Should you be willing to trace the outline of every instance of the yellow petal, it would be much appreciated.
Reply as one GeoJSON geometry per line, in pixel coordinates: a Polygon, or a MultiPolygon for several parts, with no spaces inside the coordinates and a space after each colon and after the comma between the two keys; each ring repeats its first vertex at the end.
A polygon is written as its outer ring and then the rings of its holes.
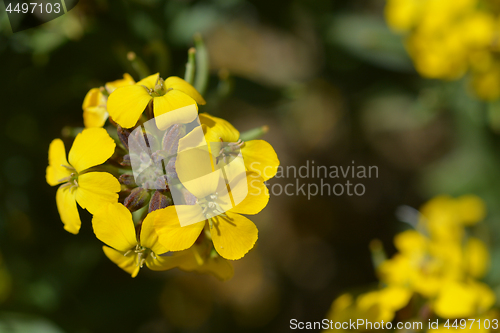
{"type": "Polygon", "coordinates": [[[128,73],[124,73],[126,74],[123,74],[123,79],[119,79],[114,81],[108,82],[105,85],[106,90],[110,93],[111,93],[118,88],[121,87],[135,84],[135,80],[128,73]]]}
{"type": "Polygon", "coordinates": [[[94,232],[97,238],[109,246],[121,252],[126,252],[136,246],[138,242],[137,241],[132,215],[126,207],[119,203],[116,203],[107,205],[94,214],[92,222],[94,232]]]}
{"type": "Polygon", "coordinates": [[[159,211],[159,209],[148,214],[144,220],[141,226],[139,241],[140,245],[147,248],[151,249],[155,253],[157,257],[160,255],[170,251],[166,248],[158,242],[158,236],[155,229],[154,224],[155,218],[159,211]]]}
{"type": "Polygon", "coordinates": [[[75,189],[70,189],[69,185],[64,187],[59,187],[56,194],[56,201],[58,210],[62,221],[64,225],[64,229],[71,233],[76,234],[78,233],[81,225],[81,222],[78,211],[75,198],[75,189]]]}
{"type": "Polygon", "coordinates": [[[410,289],[402,287],[396,286],[388,286],[380,291],[379,296],[379,302],[385,307],[391,310],[396,311],[401,309],[407,305],[412,297],[413,293],[410,289]]]}
{"type": "Polygon", "coordinates": [[[222,281],[226,281],[232,278],[234,274],[234,268],[231,262],[219,256],[217,256],[212,258],[212,257],[208,259],[204,265],[198,270],[203,273],[209,273],[213,275],[222,281]]]}
{"type": "Polygon", "coordinates": [[[172,115],[172,119],[179,119],[181,123],[187,123],[189,119],[194,120],[196,117],[198,108],[194,100],[187,95],[179,91],[172,90],[161,96],[153,98],[153,108],[154,114],[158,128],[165,129],[169,126],[170,120],[170,115],[165,115],[171,112],[178,110],[178,112],[172,115]]]}
{"type": "Polygon", "coordinates": [[[207,142],[220,142],[221,140],[225,142],[234,142],[238,141],[240,134],[229,122],[223,119],[212,116],[206,113],[204,113],[199,115],[200,121],[204,129],[205,133],[205,137],[207,142]]]}
{"type": "Polygon", "coordinates": [[[481,313],[485,312],[488,310],[495,304],[496,300],[496,295],[494,291],[487,285],[483,283],[479,282],[478,282],[474,284],[474,286],[477,295],[478,303],[477,311],[481,313]]]}
{"type": "MultiPolygon", "coordinates": [[[[226,159],[219,157],[217,167],[223,170],[224,181],[228,184],[234,182],[238,179],[245,178],[247,173],[246,170],[242,155],[240,154],[234,156],[226,157],[226,159]]],[[[242,194],[246,196],[246,192],[242,194]]]]}
{"type": "Polygon", "coordinates": [[[108,203],[116,203],[118,199],[118,193],[121,189],[121,186],[118,180],[111,174],[104,172],[88,172],[78,177],[78,183],[79,185],[76,191],[76,199],[80,206],[86,209],[93,214],[95,213],[108,203]]]}
{"type": "Polygon", "coordinates": [[[101,92],[99,88],[92,88],[86,95],[83,102],[82,107],[83,110],[87,109],[85,108],[100,106],[105,106],[106,104],[106,100],[104,96],[101,92]]]}
{"type": "Polygon", "coordinates": [[[199,105],[205,105],[206,103],[201,95],[194,87],[184,80],[180,78],[175,76],[171,76],[165,80],[165,85],[166,89],[170,89],[177,90],[186,94],[196,101],[199,105]]]}
{"type": "Polygon", "coordinates": [[[407,230],[396,235],[394,239],[394,243],[399,252],[406,254],[424,255],[427,250],[428,246],[428,239],[419,232],[415,230],[407,230]]]}
{"type": "Polygon", "coordinates": [[[480,240],[476,238],[470,237],[467,242],[465,246],[464,253],[464,258],[466,270],[469,274],[475,278],[482,278],[489,269],[490,259],[489,253],[487,248],[485,244],[480,240]]]}
{"type": "Polygon", "coordinates": [[[197,126],[183,137],[179,141],[178,150],[179,152],[190,149],[195,148],[206,149],[207,143],[204,136],[203,130],[201,126],[197,126]]]}
{"type": "Polygon", "coordinates": [[[146,264],[151,270],[158,271],[162,271],[171,269],[183,264],[188,259],[187,254],[183,253],[177,253],[181,255],[172,254],[167,256],[162,256],[156,255],[156,258],[152,258],[150,255],[146,260],[146,264]]]}
{"type": "Polygon", "coordinates": [[[186,271],[194,271],[202,273],[208,273],[213,275],[222,281],[228,280],[232,278],[234,274],[234,270],[233,266],[231,262],[219,256],[211,257],[207,258],[202,264],[199,264],[194,255],[192,250],[198,245],[194,245],[194,246],[186,251],[186,252],[190,251],[190,255],[185,257],[184,261],[179,265],[179,268],[186,271]]]}
{"type": "Polygon", "coordinates": [[[176,161],[176,172],[183,186],[190,192],[198,198],[203,198],[213,193],[215,193],[222,179],[222,173],[220,169],[214,171],[214,167],[212,162],[212,158],[206,149],[206,147],[202,148],[200,147],[186,150],[178,153],[176,161]]]}
{"type": "Polygon", "coordinates": [[[94,107],[89,107],[85,109],[84,108],[83,116],[84,124],[86,128],[99,127],[103,127],[105,123],[108,118],[108,113],[105,107],[101,106],[98,106],[94,107]]]}
{"type": "Polygon", "coordinates": [[[103,246],[103,250],[105,254],[110,260],[116,264],[122,269],[131,275],[133,278],[136,277],[141,267],[137,265],[137,256],[134,252],[126,256],[122,252],[116,251],[116,250],[106,246],[103,246]]]}
{"type": "Polygon", "coordinates": [[[125,128],[130,128],[134,127],[145,109],[152,98],[144,87],[138,83],[136,85],[120,87],[110,94],[107,104],[107,109],[109,114],[116,123],[125,128]]]}
{"type": "Polygon", "coordinates": [[[66,159],[66,154],[64,144],[61,139],[54,139],[51,143],[49,147],[49,165],[46,170],[46,180],[49,185],[54,186],[61,183],[61,179],[68,177],[72,173],[69,169],[62,166],[63,165],[70,166],[66,159]]]}
{"type": "Polygon", "coordinates": [[[245,217],[231,212],[226,212],[227,217],[219,216],[213,218],[215,222],[211,231],[212,238],[215,250],[225,259],[234,260],[242,258],[248,251],[252,249],[258,237],[258,231],[254,223],[245,217]]]}
{"type": "Polygon", "coordinates": [[[92,167],[102,164],[113,155],[116,145],[114,141],[103,128],[90,128],[84,130],[76,136],[72,147],[69,153],[69,161],[72,167],[74,167],[78,173],[92,167]]]}
{"type": "Polygon", "coordinates": [[[271,145],[267,142],[263,140],[251,140],[246,142],[241,149],[246,169],[256,173],[262,177],[265,181],[275,176],[280,163],[276,153],[271,145]]]}
{"type": "Polygon", "coordinates": [[[228,209],[232,212],[235,213],[253,215],[259,213],[264,208],[265,208],[269,200],[269,192],[262,179],[257,175],[253,173],[248,173],[246,177],[237,182],[234,186],[230,183],[231,189],[231,196],[232,194],[236,205],[234,208],[228,209]],[[243,186],[248,186],[248,192],[243,200],[238,197],[239,193],[244,193],[243,186]]]}
{"type": "Polygon", "coordinates": [[[453,282],[449,282],[443,285],[435,302],[434,309],[437,315],[444,318],[466,318],[474,315],[477,304],[477,297],[476,290],[472,287],[464,283],[453,282]]]}
{"type": "Polygon", "coordinates": [[[159,73],[155,73],[157,74],[153,74],[143,79],[136,83],[136,85],[141,86],[141,85],[146,87],[150,89],[154,89],[156,84],[158,81],[159,77],[159,73]]]}
{"type": "Polygon", "coordinates": [[[473,195],[465,195],[457,198],[457,207],[458,213],[461,219],[463,224],[468,225],[473,225],[483,220],[486,216],[486,206],[483,200],[477,196],[473,195]]]}
{"type": "Polygon", "coordinates": [[[154,218],[154,226],[158,236],[158,240],[163,246],[171,251],[182,251],[192,246],[202,231],[205,225],[205,221],[199,222],[182,227],[179,220],[178,213],[185,216],[192,215],[192,220],[199,220],[201,215],[201,209],[197,206],[190,206],[176,205],[175,207],[171,206],[158,210],[154,218]]]}
{"type": "MultiPolygon", "coordinates": [[[[197,118],[198,114],[198,110],[195,104],[191,104],[177,109],[175,109],[165,113],[156,115],[155,118],[155,122],[158,129],[164,130],[175,124],[186,124],[191,122],[197,118]]],[[[159,97],[154,99],[154,105],[161,109],[165,107],[160,105],[165,102],[164,97],[159,97]]]]}

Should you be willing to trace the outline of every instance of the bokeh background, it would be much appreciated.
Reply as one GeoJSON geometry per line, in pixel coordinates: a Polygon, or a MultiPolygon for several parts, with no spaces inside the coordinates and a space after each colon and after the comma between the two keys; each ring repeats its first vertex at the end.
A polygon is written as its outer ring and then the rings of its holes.
{"type": "MultiPolygon", "coordinates": [[[[406,228],[396,214],[403,205],[416,208],[433,196],[442,193],[453,195],[474,193],[487,202],[488,215],[481,232],[491,251],[492,267],[485,280],[500,293],[500,223],[500,136],[496,102],[484,102],[474,96],[465,78],[448,81],[424,79],[416,71],[406,51],[403,36],[388,29],[384,19],[385,0],[324,1],[320,0],[211,0],[207,1],[161,0],[82,0],[67,14],[41,26],[13,34],[2,2],[0,6],[0,190],[0,332],[82,332],[288,332],[290,319],[313,321],[324,319],[333,300],[342,292],[377,283],[368,244],[374,239],[381,240],[388,255],[394,253],[393,235],[406,228]],[[259,244],[242,260],[235,262],[235,278],[222,283],[214,277],[175,270],[160,273],[143,270],[134,280],[105,257],[91,227],[89,214],[82,213],[83,224],[79,236],[72,235],[63,230],[55,204],[55,189],[45,183],[48,145],[52,139],[64,136],[62,128],[83,126],[81,105],[88,90],[121,77],[126,71],[139,80],[139,75],[125,55],[134,51],[154,73],[183,76],[188,49],[196,32],[201,33],[209,52],[211,73],[205,106],[199,110],[226,118],[242,131],[263,125],[271,127],[264,138],[274,146],[282,165],[299,167],[312,160],[317,165],[349,166],[353,164],[378,167],[378,178],[355,180],[366,185],[364,196],[272,196],[268,207],[253,219],[259,229],[259,244]]],[[[269,184],[286,183],[295,179],[272,179],[269,184]]],[[[318,178],[305,181],[319,184],[318,178]]]]}

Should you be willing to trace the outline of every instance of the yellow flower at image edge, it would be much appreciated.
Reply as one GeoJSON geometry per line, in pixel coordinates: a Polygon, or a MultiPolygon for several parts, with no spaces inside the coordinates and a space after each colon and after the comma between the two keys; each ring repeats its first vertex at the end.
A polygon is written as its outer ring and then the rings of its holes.
{"type": "Polygon", "coordinates": [[[102,164],[113,155],[116,144],[106,131],[101,128],[92,128],[84,130],[76,136],[67,160],[64,144],[61,139],[56,139],[51,142],[49,149],[49,165],[46,171],[46,182],[52,186],[62,184],[56,192],[56,201],[58,210],[65,229],[76,235],[79,231],[81,223],[76,203],[94,214],[105,202],[116,202],[121,186],[117,179],[110,174],[105,172],[88,171],[89,168],[102,164]]]}
{"type": "Polygon", "coordinates": [[[163,80],[158,73],[147,77],[133,85],[118,88],[109,96],[107,108],[110,116],[121,126],[125,128],[131,128],[135,126],[141,115],[151,101],[153,101],[153,108],[154,116],[158,117],[168,112],[182,108],[191,105],[204,105],[205,101],[195,88],[183,79],[173,76],[163,80]]]}
{"type": "Polygon", "coordinates": [[[108,258],[133,277],[137,276],[140,269],[144,264],[152,270],[160,271],[174,268],[185,261],[185,255],[160,256],[169,251],[158,242],[158,238],[153,227],[153,222],[157,216],[163,210],[157,210],[148,214],[142,223],[139,237],[137,238],[131,213],[126,207],[119,203],[113,203],[107,205],[94,214],[92,222],[94,232],[97,238],[109,246],[103,246],[104,252],[108,258]]]}

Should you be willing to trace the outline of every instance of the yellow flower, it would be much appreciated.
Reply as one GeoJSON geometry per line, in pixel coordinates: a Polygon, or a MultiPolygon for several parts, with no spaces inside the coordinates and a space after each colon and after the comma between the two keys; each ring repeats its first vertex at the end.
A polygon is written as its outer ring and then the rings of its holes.
{"type": "Polygon", "coordinates": [[[465,278],[481,278],[487,270],[489,265],[489,256],[486,247],[479,239],[469,238],[464,241],[464,227],[476,223],[484,218],[486,214],[485,205],[479,197],[471,195],[466,195],[456,199],[446,196],[438,196],[426,203],[421,209],[422,215],[416,230],[409,230],[398,234],[395,238],[395,245],[399,252],[392,258],[383,262],[378,269],[382,281],[390,285],[407,286],[413,290],[427,297],[435,297],[443,284],[452,281],[461,281],[465,278]],[[429,237],[423,235],[429,233],[429,237]]]}
{"type": "MultiPolygon", "coordinates": [[[[372,291],[359,295],[355,302],[351,294],[344,294],[338,297],[333,303],[328,313],[327,318],[335,323],[340,323],[354,321],[361,319],[365,322],[369,322],[373,323],[377,322],[380,324],[382,320],[386,323],[392,321],[396,312],[406,306],[410,301],[412,294],[410,290],[400,287],[391,286],[378,290],[372,291]]],[[[367,329],[365,325],[361,325],[358,329],[364,331],[367,329]]],[[[346,327],[341,330],[349,330],[349,326],[346,327]]],[[[331,327],[323,332],[332,330],[331,327]]],[[[337,326],[336,330],[340,330],[337,326]]]]}
{"type": "MultiPolygon", "coordinates": [[[[134,85],[117,88],[109,97],[108,102],[108,111],[113,120],[121,126],[125,128],[131,128],[135,126],[141,115],[152,100],[154,116],[158,117],[168,112],[192,105],[195,105],[197,110],[197,104],[204,105],[205,101],[195,88],[181,78],[173,76],[163,80],[158,73],[141,80],[134,85]]],[[[158,124],[159,128],[164,127],[158,124]]]]}
{"type": "MultiPolygon", "coordinates": [[[[269,143],[263,140],[251,140],[244,142],[240,142],[240,133],[230,123],[223,119],[212,116],[206,113],[199,115],[200,122],[209,151],[216,160],[218,165],[224,165],[231,161],[233,156],[237,155],[241,151],[243,158],[245,169],[250,172],[254,172],[266,181],[275,176],[280,162],[274,149],[269,143]],[[229,143],[227,146],[223,143],[229,143]]],[[[179,151],[184,150],[183,142],[189,142],[188,146],[192,146],[193,137],[196,136],[200,137],[195,129],[179,142],[179,151]]]]}
{"type": "MultiPolygon", "coordinates": [[[[102,127],[109,116],[106,108],[107,98],[100,89],[104,88],[93,88],[87,94],[84,99],[83,106],[82,104],[84,124],[86,128],[97,127],[102,127]]],[[[127,73],[125,73],[122,79],[106,83],[104,89],[105,88],[108,95],[116,89],[123,86],[133,85],[135,82],[131,76],[127,73]]]]}
{"type": "Polygon", "coordinates": [[[49,148],[49,165],[46,171],[46,182],[52,186],[63,184],[56,192],[56,201],[59,213],[65,229],[70,233],[78,234],[81,223],[76,203],[94,214],[105,202],[116,202],[121,186],[117,179],[107,172],[95,172],[87,169],[103,163],[113,155],[116,144],[104,129],[100,128],[84,129],[75,139],[67,160],[64,144],[60,139],[53,140],[49,148]]]}
{"type": "Polygon", "coordinates": [[[500,74],[496,60],[497,44],[495,40],[498,33],[498,20],[496,11],[487,1],[469,0],[387,0],[385,15],[387,23],[393,30],[407,33],[406,45],[408,52],[413,60],[416,70],[424,77],[448,80],[454,80],[463,76],[469,69],[472,73],[472,86],[477,96],[485,100],[494,100],[500,97],[500,74]]]}
{"type": "Polygon", "coordinates": [[[255,174],[245,173],[238,175],[226,184],[221,168],[213,171],[209,152],[196,148],[178,154],[176,164],[176,171],[182,184],[190,193],[196,197],[196,205],[180,205],[170,206],[164,209],[155,222],[155,226],[161,243],[172,251],[180,251],[191,247],[205,229],[212,239],[216,251],[224,258],[234,260],[241,258],[253,247],[257,239],[258,231],[254,223],[240,214],[252,215],[258,213],[266,206],[269,199],[268,191],[263,182],[262,178],[255,174]]]}
{"type": "Polygon", "coordinates": [[[467,58],[467,49],[463,42],[461,33],[455,30],[447,34],[435,33],[426,34],[417,32],[408,39],[408,49],[417,70],[423,77],[451,80],[459,78],[464,75],[468,67],[467,58]]]}
{"type": "Polygon", "coordinates": [[[148,214],[142,223],[139,237],[137,237],[131,213],[126,207],[119,203],[110,203],[94,214],[92,221],[94,232],[97,238],[109,246],[103,246],[103,251],[108,258],[133,277],[137,276],[140,269],[144,264],[152,270],[159,271],[167,270],[175,267],[184,261],[185,255],[171,256],[160,256],[169,251],[158,242],[158,238],[153,227],[153,222],[155,218],[161,210],[157,210],[148,214]]]}

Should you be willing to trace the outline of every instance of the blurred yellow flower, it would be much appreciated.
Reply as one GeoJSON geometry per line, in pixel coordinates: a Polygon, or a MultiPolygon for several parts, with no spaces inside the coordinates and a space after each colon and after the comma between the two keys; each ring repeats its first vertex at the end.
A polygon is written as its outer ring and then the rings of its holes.
{"type": "Polygon", "coordinates": [[[103,203],[118,201],[118,193],[122,188],[117,179],[108,173],[92,171],[88,169],[103,163],[114,154],[116,143],[103,128],[84,129],[75,139],[67,160],[64,144],[60,139],[53,140],[49,148],[49,165],[46,170],[46,182],[52,186],[62,184],[56,192],[56,201],[59,213],[65,229],[69,232],[77,234],[81,226],[81,222],[76,204],[77,203],[82,207],[93,213],[102,207],[103,203]]]}
{"type": "Polygon", "coordinates": [[[351,295],[345,294],[334,301],[328,315],[328,319],[338,322],[361,319],[372,322],[393,321],[398,311],[398,321],[422,322],[427,331],[440,331],[444,332],[457,327],[457,322],[462,322],[460,329],[487,333],[492,322],[485,324],[480,320],[496,318],[497,312],[492,309],[496,300],[495,294],[489,286],[477,280],[483,277],[489,268],[489,254],[485,244],[477,238],[469,236],[465,229],[478,223],[487,216],[484,202],[478,196],[466,195],[457,198],[441,195],[430,200],[422,206],[420,219],[414,229],[401,232],[393,239],[397,252],[391,259],[386,259],[380,246],[370,246],[374,256],[384,261],[375,261],[381,286],[375,290],[359,295],[355,302],[351,295]],[[439,321],[431,320],[436,325],[430,328],[431,318],[435,318],[439,321]],[[470,328],[471,322],[475,324],[470,328]]]}
{"type": "Polygon", "coordinates": [[[469,69],[472,74],[472,87],[479,98],[487,100],[493,100],[500,97],[500,62],[495,55],[498,47],[496,39],[500,31],[500,27],[498,13],[492,10],[489,1],[476,0],[387,0],[385,11],[386,21],[393,30],[407,35],[406,46],[418,72],[425,77],[449,80],[461,78],[469,69]]]}
{"type": "Polygon", "coordinates": [[[110,94],[107,107],[109,114],[116,123],[125,128],[130,128],[135,126],[141,115],[152,100],[154,117],[158,117],[168,112],[188,106],[193,105],[204,105],[205,101],[195,88],[181,78],[173,76],[163,80],[158,73],[147,77],[133,85],[120,87],[110,94]]]}

